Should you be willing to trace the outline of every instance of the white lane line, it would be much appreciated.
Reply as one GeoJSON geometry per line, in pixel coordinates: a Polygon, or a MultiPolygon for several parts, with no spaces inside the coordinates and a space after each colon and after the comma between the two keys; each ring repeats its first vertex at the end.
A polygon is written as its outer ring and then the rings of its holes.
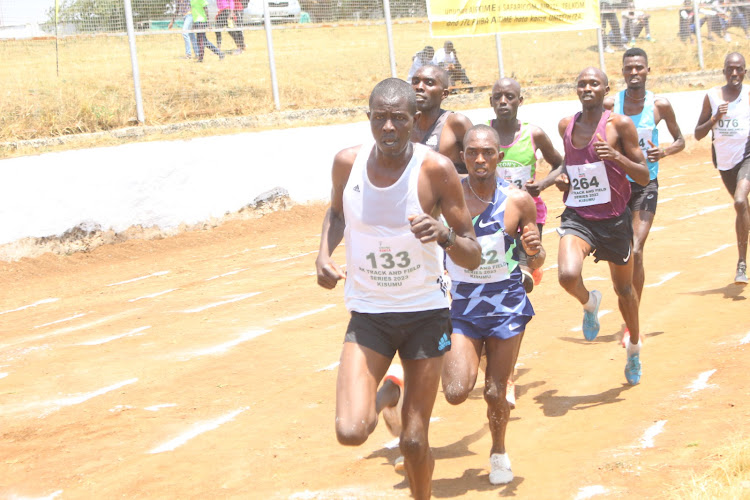
{"type": "Polygon", "coordinates": [[[271,249],[276,247],[278,245],[273,244],[272,245],[268,245],[260,247],[259,249],[271,249]]]}
{"type": "Polygon", "coordinates": [[[298,319],[318,313],[329,309],[336,306],[333,304],[329,304],[327,305],[315,310],[305,312],[295,315],[283,318],[277,319],[277,322],[281,323],[282,322],[292,321],[298,319]]]}
{"type": "Polygon", "coordinates": [[[154,298],[177,290],[179,289],[170,289],[166,290],[143,296],[137,297],[138,298],[129,299],[128,302],[134,302],[140,300],[154,298]]]}
{"type": "Polygon", "coordinates": [[[166,271],[161,271],[157,272],[147,275],[119,282],[109,284],[105,285],[108,287],[120,285],[134,282],[146,279],[153,277],[165,275],[171,271],[166,271]]]}
{"type": "MultiPolygon", "coordinates": [[[[612,310],[600,310],[598,314],[599,319],[603,317],[603,316],[612,312],[612,310]]],[[[582,331],[582,326],[577,326],[569,330],[573,332],[582,331]]]]}
{"type": "Polygon", "coordinates": [[[327,371],[331,371],[338,367],[340,363],[339,361],[336,362],[331,364],[325,367],[321,368],[315,371],[318,372],[327,371]]]}
{"type": "Polygon", "coordinates": [[[650,232],[654,232],[661,231],[667,228],[663,227],[665,226],[652,226],[652,229],[651,227],[650,232]]]}
{"type": "Polygon", "coordinates": [[[42,497],[24,497],[12,496],[11,498],[15,500],[53,500],[58,497],[63,493],[63,490],[58,490],[46,496],[42,497]]]}
{"type": "Polygon", "coordinates": [[[204,433],[215,429],[226,423],[231,421],[240,414],[249,409],[249,407],[242,407],[218,418],[195,424],[192,429],[173,439],[149,451],[148,454],[154,454],[171,451],[183,445],[190,440],[204,433]]]}
{"type": "Polygon", "coordinates": [[[728,208],[732,205],[728,204],[724,204],[722,205],[718,205],[709,207],[702,209],[696,213],[690,214],[678,218],[675,220],[685,220],[696,216],[703,215],[719,210],[728,208]]]}
{"type": "Polygon", "coordinates": [[[603,495],[609,493],[609,490],[603,486],[599,485],[589,486],[581,487],[578,492],[574,499],[575,500],[586,500],[595,496],[599,495],[603,495]]]}
{"type": "Polygon", "coordinates": [[[84,316],[88,313],[80,313],[69,317],[65,318],[47,323],[40,325],[35,326],[32,328],[36,329],[41,328],[52,325],[70,321],[84,316]]]}
{"type": "Polygon", "coordinates": [[[669,189],[680,186],[684,186],[686,184],[684,183],[677,183],[679,184],[675,184],[667,186],[659,186],[659,191],[661,191],[665,189],[669,189]]]}
{"type": "Polygon", "coordinates": [[[683,177],[686,175],[684,174],[677,174],[679,175],[675,175],[668,177],[667,178],[671,179],[683,177]]]}
{"type": "Polygon", "coordinates": [[[125,333],[108,337],[98,339],[80,343],[75,345],[82,346],[91,346],[100,345],[111,341],[130,336],[135,336],[142,335],[141,331],[142,332],[152,327],[150,326],[146,326],[142,327],[139,327],[125,333]]]}
{"type": "Polygon", "coordinates": [[[209,281],[220,278],[237,274],[244,271],[251,269],[249,268],[242,268],[244,269],[240,269],[228,272],[218,275],[207,278],[205,281],[209,281]]]}
{"type": "Polygon", "coordinates": [[[6,372],[2,372],[4,373],[0,373],[0,379],[4,378],[8,376],[8,373],[6,372]]]}
{"type": "Polygon", "coordinates": [[[601,277],[597,276],[593,276],[585,278],[584,277],[584,281],[604,281],[608,279],[608,278],[601,277]]]}
{"type": "Polygon", "coordinates": [[[158,411],[163,408],[171,407],[175,407],[178,405],[175,403],[165,403],[161,404],[153,405],[151,406],[142,408],[145,410],[154,412],[158,411]]]}
{"type": "Polygon", "coordinates": [[[262,292],[252,292],[250,293],[238,295],[226,300],[209,304],[195,308],[185,310],[179,312],[188,313],[192,313],[201,312],[208,309],[231,303],[236,302],[250,298],[257,295],[262,292]]]}
{"type": "Polygon", "coordinates": [[[674,198],[662,198],[657,201],[657,205],[658,205],[669,202],[674,200],[674,198]]]}
{"type": "Polygon", "coordinates": [[[543,269],[543,271],[547,272],[546,271],[558,268],[558,264],[555,264],[553,265],[543,269]]]}
{"type": "Polygon", "coordinates": [[[657,287],[662,285],[680,274],[680,272],[674,272],[663,275],[662,274],[661,281],[644,286],[648,288],[653,287],[657,287]]]}
{"type": "Polygon", "coordinates": [[[556,231],[558,229],[556,228],[547,228],[549,229],[545,229],[542,231],[542,235],[544,235],[552,233],[556,231]]]}
{"type": "Polygon", "coordinates": [[[748,332],[748,334],[740,341],[740,345],[742,345],[750,343],[750,332],[748,332]]]}
{"type": "Polygon", "coordinates": [[[709,378],[718,370],[714,369],[702,373],[686,388],[689,389],[689,393],[682,396],[682,397],[687,398],[691,394],[710,387],[714,387],[714,384],[708,384],[709,378]]]}
{"type": "Polygon", "coordinates": [[[27,308],[31,308],[36,307],[43,304],[51,303],[61,300],[58,298],[49,298],[47,299],[43,299],[33,303],[13,309],[0,312],[0,315],[2,315],[27,309],[27,308]]]}
{"type": "Polygon", "coordinates": [[[61,407],[77,405],[96,397],[121,388],[134,383],[138,381],[138,378],[133,378],[114,384],[92,392],[69,396],[61,399],[44,402],[30,406],[50,406],[53,408],[50,408],[41,415],[43,417],[54,411],[59,410],[61,407]]]}
{"type": "Polygon", "coordinates": [[[641,438],[640,443],[641,448],[654,448],[654,438],[662,432],[667,420],[660,420],[646,430],[641,438]]]}
{"type": "Polygon", "coordinates": [[[732,247],[734,245],[728,244],[723,244],[717,248],[701,255],[695,257],[696,259],[701,258],[703,258],[712,255],[728,248],[732,247]]]}
{"type": "Polygon", "coordinates": [[[284,258],[277,259],[269,261],[272,263],[276,263],[291,260],[308,255],[318,252],[315,250],[313,251],[312,251],[296,255],[284,258]]]}
{"type": "Polygon", "coordinates": [[[689,193],[683,193],[674,195],[674,197],[690,197],[695,195],[704,194],[712,192],[718,191],[722,188],[717,187],[716,188],[712,188],[700,191],[689,193]]]}
{"type": "MultiPolygon", "coordinates": [[[[397,437],[387,442],[383,445],[384,448],[389,449],[394,449],[399,447],[399,443],[400,439],[401,438],[397,437]]],[[[431,417],[430,419],[430,423],[441,421],[443,419],[440,417],[431,417]]]]}
{"type": "Polygon", "coordinates": [[[237,339],[236,339],[220,344],[200,350],[187,353],[182,359],[186,361],[193,358],[206,355],[221,354],[240,344],[270,332],[272,330],[252,330],[241,334],[237,339]]]}

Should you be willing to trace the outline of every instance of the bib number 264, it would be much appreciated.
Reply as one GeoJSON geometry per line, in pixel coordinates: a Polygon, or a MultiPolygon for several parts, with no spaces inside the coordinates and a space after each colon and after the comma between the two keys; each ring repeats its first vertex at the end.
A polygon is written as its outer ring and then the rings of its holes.
{"type": "Polygon", "coordinates": [[[579,179],[580,178],[575,178],[571,179],[571,185],[574,190],[584,190],[588,189],[592,187],[599,187],[599,183],[595,175],[590,180],[584,177],[579,179]]]}

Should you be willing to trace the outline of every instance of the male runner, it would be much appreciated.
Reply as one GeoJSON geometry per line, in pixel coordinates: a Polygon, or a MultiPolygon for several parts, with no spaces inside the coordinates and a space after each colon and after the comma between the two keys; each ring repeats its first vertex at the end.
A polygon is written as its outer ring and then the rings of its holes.
{"type": "Polygon", "coordinates": [[[705,96],[701,113],[694,132],[696,141],[702,139],[712,130],[712,159],[721,176],[723,182],[730,195],[734,198],[734,206],[736,213],[735,225],[738,251],[739,256],[736,271],[735,284],[748,284],[746,257],[750,224],[750,207],[747,202],[750,189],[750,102],[749,88],[743,84],[746,68],[745,58],[740,54],[735,52],[726,56],[723,71],[727,84],[721,87],[713,87],[705,96]]]}
{"type": "Polygon", "coordinates": [[[596,261],[603,260],[608,261],[619,308],[630,334],[627,349],[626,380],[632,385],[639,383],[641,374],[638,306],[638,298],[632,285],[633,262],[631,258],[632,218],[627,204],[631,193],[626,174],[643,186],[648,184],[649,175],[643,154],[638,144],[638,134],[631,119],[604,109],[603,102],[609,89],[607,76],[598,68],[586,68],[577,77],[577,92],[583,111],[559,121],[559,132],[563,139],[565,151],[565,171],[556,180],[557,186],[565,192],[564,201],[566,205],[558,231],[561,236],[558,255],[558,278],[562,287],[584,306],[583,331],[586,340],[594,340],[599,332],[598,311],[603,295],[597,290],[589,292],[584,285],[581,274],[584,258],[593,252],[596,261]]]}
{"type": "Polygon", "coordinates": [[[463,115],[445,110],[440,107],[443,100],[449,95],[450,77],[445,69],[432,65],[425,65],[418,69],[411,79],[411,84],[417,96],[417,108],[420,112],[412,132],[411,140],[418,143],[424,144],[451,159],[459,174],[466,174],[466,169],[460,155],[463,148],[462,141],[466,132],[472,125],[471,121],[463,115]]]}
{"type": "MultiPolygon", "coordinates": [[[[502,78],[494,84],[490,99],[490,103],[497,117],[488,123],[496,130],[500,139],[500,150],[504,155],[498,167],[498,176],[519,188],[527,190],[534,198],[537,211],[537,222],[540,235],[546,222],[547,208],[544,202],[539,196],[541,191],[554,183],[554,178],[547,178],[535,183],[537,151],[541,152],[542,156],[551,166],[551,171],[562,165],[562,157],[556,150],[547,134],[539,127],[517,120],[518,107],[523,103],[520,84],[516,80],[509,78],[502,78]]],[[[534,280],[529,273],[524,273],[524,286],[529,293],[541,280],[542,275],[541,267],[534,271],[534,280]]],[[[525,255],[521,247],[521,270],[526,271],[525,255]]]]}
{"type": "MultiPolygon", "coordinates": [[[[655,216],[658,198],[658,176],[659,160],[669,155],[676,154],[684,149],[685,143],[670,102],[665,98],[656,96],[650,91],[646,91],[646,81],[650,69],[646,52],[639,48],[630,48],[624,53],[622,71],[627,87],[613,97],[607,97],[604,102],[605,108],[629,117],[634,122],[638,135],[639,144],[647,161],[650,182],[644,188],[630,178],[631,196],[628,205],[632,213],[633,233],[633,284],[640,303],[645,277],[643,250],[655,216]],[[660,148],[657,126],[663,119],[673,139],[672,144],[665,148],[660,148]]],[[[623,346],[629,333],[626,328],[622,342],[623,346]]]]}
{"type": "Polygon", "coordinates": [[[496,130],[486,125],[476,125],[465,135],[463,155],[469,175],[462,180],[463,191],[469,211],[474,220],[474,229],[482,248],[482,264],[476,270],[468,271],[447,258],[446,267],[452,280],[451,318],[453,327],[451,351],[446,354],[442,375],[443,390],[447,401],[455,405],[464,402],[476,384],[482,349],[486,351],[487,361],[484,391],[492,440],[489,481],[493,484],[505,484],[514,480],[505,446],[505,434],[511,408],[506,398],[506,386],[514,368],[525,329],[534,312],[520,281],[519,250],[521,244],[528,255],[528,263],[531,268],[538,268],[544,263],[545,254],[536,222],[535,202],[528,193],[512,187],[495,173],[498,162],[503,156],[496,130]],[[515,236],[521,232],[520,246],[515,236]]]}
{"type": "Polygon", "coordinates": [[[429,421],[438,389],[443,354],[450,349],[450,325],[448,287],[443,265],[444,251],[460,266],[472,269],[480,265],[481,249],[475,238],[459,179],[452,164],[443,156],[409,140],[417,114],[415,93],[404,80],[390,78],[376,85],[370,97],[368,115],[374,142],[342,150],[335,157],[332,172],[332,201],[323,224],[320,249],[316,262],[318,284],[327,289],[335,288],[338,280],[345,278],[345,302],[351,316],[343,347],[337,381],[336,432],[340,444],[361,445],[375,428],[381,410],[396,407],[402,397],[402,426],[400,444],[412,494],[417,499],[429,499],[434,461],[428,442],[429,421]],[[404,377],[388,381],[376,391],[397,350],[402,361],[404,377]],[[332,260],[331,255],[345,235],[347,274],[332,260]],[[448,226],[437,219],[442,214],[448,226]]]}

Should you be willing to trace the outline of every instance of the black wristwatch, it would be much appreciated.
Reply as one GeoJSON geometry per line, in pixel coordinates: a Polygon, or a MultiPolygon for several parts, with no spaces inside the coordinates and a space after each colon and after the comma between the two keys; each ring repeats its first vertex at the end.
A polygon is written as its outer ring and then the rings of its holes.
{"type": "Polygon", "coordinates": [[[443,242],[438,242],[438,244],[441,248],[446,249],[450,248],[455,242],[456,240],[456,235],[453,229],[454,228],[449,228],[449,233],[447,239],[443,242]]]}

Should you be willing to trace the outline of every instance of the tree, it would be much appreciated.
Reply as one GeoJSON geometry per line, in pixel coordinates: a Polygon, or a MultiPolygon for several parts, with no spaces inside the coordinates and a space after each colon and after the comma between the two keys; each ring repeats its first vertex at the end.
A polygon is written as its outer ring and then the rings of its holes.
{"type": "MultiPolygon", "coordinates": [[[[60,0],[57,22],[61,24],[74,24],[78,32],[121,32],[126,30],[123,0],[60,0]]],[[[137,25],[153,19],[162,19],[171,15],[175,8],[174,2],[169,0],[133,0],[132,6],[134,23],[137,25]]],[[[49,22],[54,25],[55,19],[55,8],[51,7],[47,12],[49,22]]]]}

